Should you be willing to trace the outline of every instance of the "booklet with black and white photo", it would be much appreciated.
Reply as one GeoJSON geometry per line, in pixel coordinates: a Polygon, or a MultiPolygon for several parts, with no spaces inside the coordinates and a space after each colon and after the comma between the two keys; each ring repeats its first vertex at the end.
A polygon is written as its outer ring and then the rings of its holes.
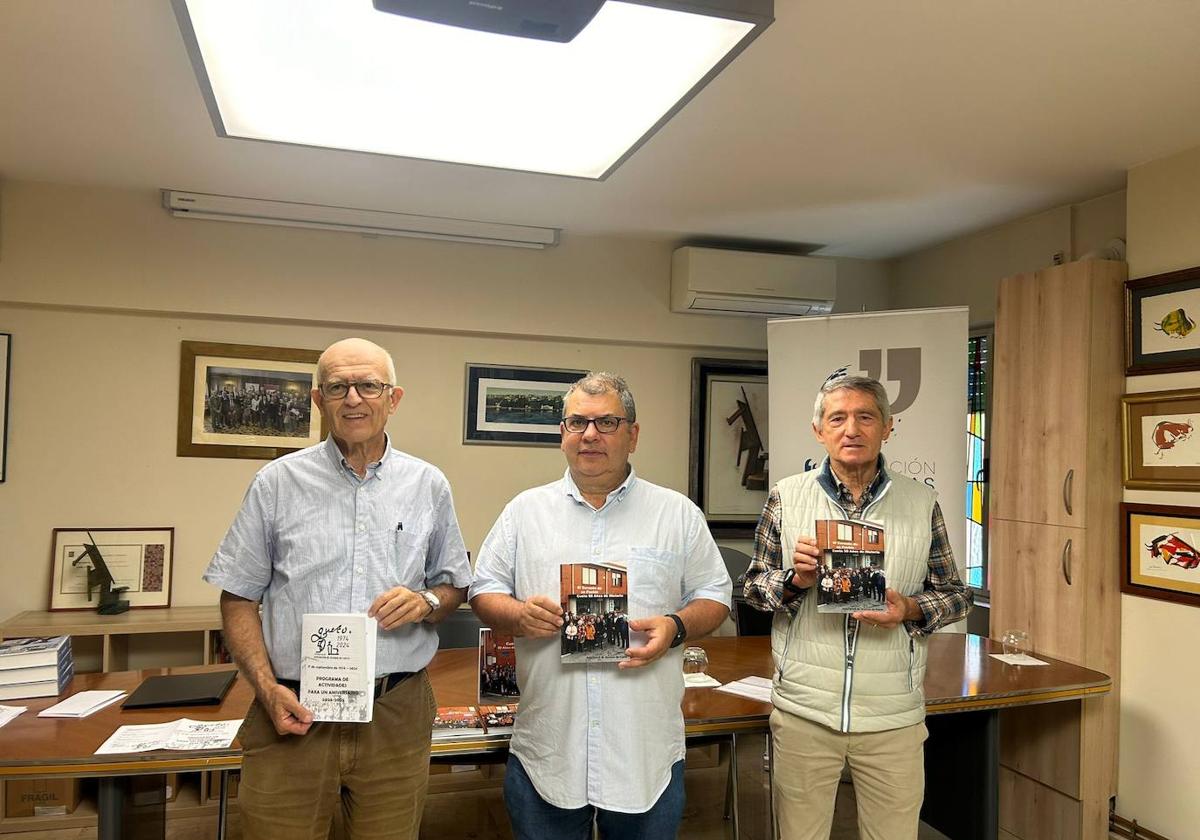
{"type": "Polygon", "coordinates": [[[645,634],[631,633],[629,626],[629,584],[627,568],[623,565],[592,563],[577,563],[560,565],[560,602],[563,612],[563,625],[560,631],[560,661],[565,664],[620,662],[629,658],[625,651],[630,648],[645,645],[645,634]]]}
{"type": "Polygon", "coordinates": [[[882,526],[868,521],[844,519],[816,520],[815,527],[817,547],[823,554],[818,562],[817,607],[819,613],[849,613],[863,611],[877,611],[886,609],[886,576],[884,570],[885,548],[885,534],[882,526]]]}
{"type": "Polygon", "coordinates": [[[302,624],[300,690],[299,701],[313,713],[314,720],[332,722],[371,722],[373,711],[377,626],[376,620],[364,614],[304,614],[302,624]]]}

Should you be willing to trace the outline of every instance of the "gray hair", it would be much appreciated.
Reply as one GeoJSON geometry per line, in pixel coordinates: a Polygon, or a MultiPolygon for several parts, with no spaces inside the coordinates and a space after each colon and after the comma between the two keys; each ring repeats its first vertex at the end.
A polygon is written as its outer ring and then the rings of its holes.
{"type": "Polygon", "coordinates": [[[636,422],[636,408],[634,398],[625,380],[621,377],[611,373],[600,371],[591,371],[587,375],[572,383],[563,398],[565,411],[566,402],[574,392],[578,390],[593,396],[609,393],[615,393],[619,398],[629,424],[636,422]]]}
{"type": "Polygon", "coordinates": [[[844,389],[852,390],[867,394],[873,397],[882,417],[885,426],[891,418],[890,402],[885,388],[878,380],[869,377],[844,375],[839,377],[835,375],[826,380],[818,391],[814,405],[813,426],[819,428],[824,416],[825,399],[828,394],[844,389]]]}

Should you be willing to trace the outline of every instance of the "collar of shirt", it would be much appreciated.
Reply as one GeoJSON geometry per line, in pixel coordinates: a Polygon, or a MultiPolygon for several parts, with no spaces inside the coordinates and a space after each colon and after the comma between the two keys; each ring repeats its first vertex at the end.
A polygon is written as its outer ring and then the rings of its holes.
{"type": "Polygon", "coordinates": [[[382,478],[380,472],[387,462],[391,454],[390,438],[385,431],[383,455],[380,459],[367,465],[367,475],[361,479],[345,459],[332,435],[327,436],[324,443],[326,452],[335,468],[346,474],[356,482],[360,482],[373,478],[382,478]]]}
{"type": "Polygon", "coordinates": [[[869,486],[864,492],[858,505],[854,504],[853,496],[848,487],[841,482],[832,471],[829,456],[825,458],[821,466],[818,481],[830,496],[838,500],[844,507],[864,509],[890,481],[882,454],[877,457],[877,474],[869,486]]]}
{"type": "MultiPolygon", "coordinates": [[[[636,472],[630,464],[629,472],[623,482],[607,495],[605,504],[599,510],[606,509],[614,500],[621,501],[633,487],[636,482],[636,472]]],[[[590,506],[571,476],[569,467],[564,472],[563,487],[564,493],[579,503],[590,506]]]]}

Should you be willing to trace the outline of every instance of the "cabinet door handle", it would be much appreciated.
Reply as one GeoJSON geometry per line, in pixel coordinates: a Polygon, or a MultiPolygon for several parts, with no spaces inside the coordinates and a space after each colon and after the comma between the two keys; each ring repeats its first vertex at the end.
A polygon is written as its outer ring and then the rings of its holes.
{"type": "Polygon", "coordinates": [[[1071,557],[1072,539],[1068,538],[1064,545],[1061,562],[1062,572],[1067,585],[1073,585],[1071,573],[1071,557]]]}
{"type": "Polygon", "coordinates": [[[1063,502],[1067,515],[1073,515],[1072,497],[1073,485],[1073,478],[1074,470],[1070,469],[1066,474],[1063,485],[1063,502]]]}

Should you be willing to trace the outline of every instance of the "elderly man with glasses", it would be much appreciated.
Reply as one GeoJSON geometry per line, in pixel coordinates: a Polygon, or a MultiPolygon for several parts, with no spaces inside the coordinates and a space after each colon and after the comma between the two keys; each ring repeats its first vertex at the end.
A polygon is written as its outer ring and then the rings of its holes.
{"type": "Polygon", "coordinates": [[[203,577],[220,588],[225,643],[257,697],[238,735],[244,751],[239,798],[243,835],[256,838],[326,838],[335,810],[340,808],[348,838],[417,838],[427,782],[431,727],[436,708],[425,669],[439,645],[434,625],[461,604],[471,575],[447,480],[436,467],[392,448],[384,427],[403,396],[388,352],[368,341],[351,338],[333,344],[320,356],[313,397],[331,432],[324,442],[273,461],[257,473],[234,521],[203,577]],[[305,613],[366,613],[378,621],[373,720],[368,723],[313,722],[311,713],[298,700],[302,618],[305,613]]]}
{"type": "Polygon", "coordinates": [[[560,431],[568,468],[561,480],[523,492],[507,505],[481,548],[470,593],[472,607],[487,626],[516,636],[518,677],[521,697],[505,780],[505,798],[517,840],[587,840],[594,819],[603,838],[675,838],[683,809],[682,641],[710,634],[728,615],[732,583],[701,513],[686,497],[638,477],[628,462],[640,437],[633,397],[623,379],[606,373],[592,373],[573,384],[566,395],[560,431]],[[646,645],[629,648],[619,664],[564,664],[560,658],[560,566],[592,563],[628,571],[629,630],[642,633],[646,645]]]}

